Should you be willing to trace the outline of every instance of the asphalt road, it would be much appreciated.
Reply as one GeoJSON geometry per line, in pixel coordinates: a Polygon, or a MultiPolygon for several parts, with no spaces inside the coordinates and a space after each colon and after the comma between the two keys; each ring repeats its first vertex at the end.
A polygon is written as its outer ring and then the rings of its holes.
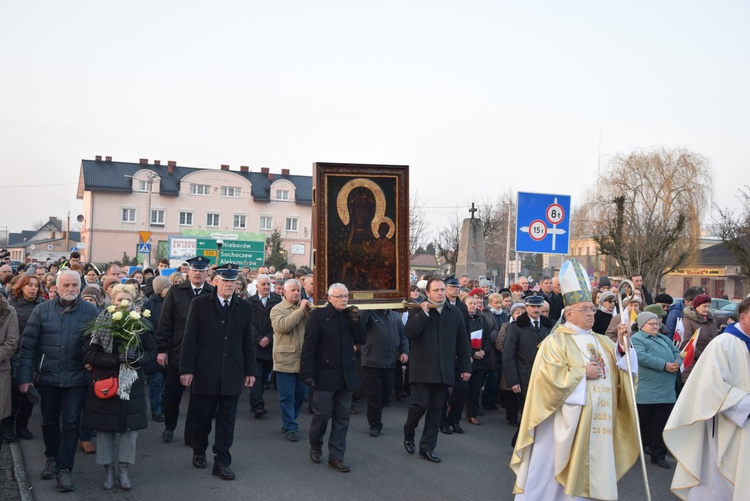
{"type": "MultiPolygon", "coordinates": [[[[324,463],[314,465],[308,458],[307,434],[311,417],[304,406],[300,421],[301,441],[294,443],[288,442],[282,433],[276,391],[266,391],[268,414],[258,421],[250,413],[247,394],[241,398],[235,433],[232,468],[238,477],[235,481],[223,481],[211,475],[212,457],[209,450],[207,470],[197,470],[191,465],[192,450],[182,443],[182,427],[187,398],[183,399],[183,412],[173,443],[165,444],[161,441],[162,424],[153,422],[139,434],[137,461],[131,468],[133,490],[127,492],[116,489],[110,492],[102,491],[103,468],[95,463],[95,456],[78,452],[73,476],[76,492],[62,495],[55,490],[55,480],[43,481],[38,477],[44,465],[44,449],[41,437],[39,407],[35,408],[30,428],[36,435],[35,440],[20,442],[34,499],[40,501],[64,499],[68,500],[115,499],[121,500],[168,499],[191,500],[195,499],[348,500],[486,500],[490,499],[511,500],[514,476],[508,465],[512,451],[510,441],[515,429],[506,423],[503,411],[485,412],[481,426],[463,424],[466,434],[440,435],[436,452],[444,462],[433,464],[404,452],[402,431],[409,400],[394,403],[384,411],[384,430],[379,438],[369,437],[364,400],[354,403],[359,412],[351,417],[345,461],[352,467],[351,473],[334,472],[325,462],[327,451],[324,445],[324,463]]],[[[653,501],[677,499],[668,491],[673,471],[647,464],[653,501]]],[[[620,500],[646,500],[640,466],[638,462],[619,483],[620,500]]]]}

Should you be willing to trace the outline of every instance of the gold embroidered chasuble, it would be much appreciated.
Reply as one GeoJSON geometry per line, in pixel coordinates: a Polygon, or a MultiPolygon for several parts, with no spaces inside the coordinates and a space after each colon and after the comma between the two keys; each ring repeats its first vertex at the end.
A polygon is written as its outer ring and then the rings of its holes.
{"type": "Polygon", "coordinates": [[[511,461],[511,467],[517,475],[513,493],[522,494],[527,483],[551,482],[552,478],[531,478],[530,465],[537,428],[549,418],[554,422],[554,439],[536,453],[554,457],[554,477],[568,496],[603,499],[617,499],[617,481],[632,467],[638,456],[638,440],[635,425],[635,412],[630,401],[630,382],[626,372],[616,366],[615,345],[608,337],[593,333],[581,334],[563,324],[557,327],[540,345],[534,364],[516,445],[511,461]],[[607,378],[585,380],[585,402],[565,403],[585,378],[585,365],[598,357],[607,378]]]}

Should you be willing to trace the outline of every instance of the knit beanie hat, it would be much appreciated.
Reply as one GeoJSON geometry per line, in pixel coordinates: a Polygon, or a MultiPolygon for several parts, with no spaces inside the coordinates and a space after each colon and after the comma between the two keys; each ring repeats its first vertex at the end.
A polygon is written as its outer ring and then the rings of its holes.
{"type": "Polygon", "coordinates": [[[707,295],[703,294],[700,294],[694,298],[692,304],[693,308],[696,308],[701,305],[706,303],[710,303],[711,302],[711,298],[707,295]]]}
{"type": "Polygon", "coordinates": [[[155,293],[159,295],[166,289],[171,286],[171,282],[169,278],[165,276],[160,275],[153,278],[152,286],[155,293]]]}
{"type": "Polygon", "coordinates": [[[639,329],[642,329],[647,322],[658,318],[656,314],[646,311],[644,311],[636,316],[636,321],[639,329]]]}

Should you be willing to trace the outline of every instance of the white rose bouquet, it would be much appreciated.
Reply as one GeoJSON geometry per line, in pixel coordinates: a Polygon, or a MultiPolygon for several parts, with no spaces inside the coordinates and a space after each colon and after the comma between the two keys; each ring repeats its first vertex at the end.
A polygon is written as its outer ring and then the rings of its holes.
{"type": "MultiPolygon", "coordinates": [[[[141,334],[153,328],[151,323],[148,319],[151,314],[149,310],[144,310],[141,314],[131,309],[131,303],[125,299],[118,304],[110,305],[96,318],[84,332],[84,336],[91,338],[91,343],[100,345],[106,353],[113,353],[114,345],[117,340],[119,354],[125,353],[129,350],[136,351],[141,347],[141,334]]],[[[132,360],[127,358],[120,364],[118,396],[122,399],[129,400],[129,391],[137,377],[137,370],[133,365],[138,363],[140,356],[132,360]]]]}

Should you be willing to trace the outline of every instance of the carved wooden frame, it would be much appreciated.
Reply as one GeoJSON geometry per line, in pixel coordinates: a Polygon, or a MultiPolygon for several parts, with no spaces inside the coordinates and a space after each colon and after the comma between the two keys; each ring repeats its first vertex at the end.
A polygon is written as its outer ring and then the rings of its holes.
{"type": "Polygon", "coordinates": [[[314,304],[324,304],[327,300],[327,289],[335,280],[344,283],[349,290],[351,304],[391,307],[396,303],[409,300],[409,204],[408,166],[326,163],[314,163],[313,168],[313,213],[312,228],[313,232],[314,304]],[[376,200],[376,214],[372,221],[374,241],[376,223],[388,225],[389,231],[379,241],[395,244],[395,262],[389,270],[378,269],[378,276],[394,276],[393,286],[384,288],[361,288],[340,278],[341,274],[334,270],[339,264],[333,256],[340,253],[335,252],[344,244],[335,242],[336,238],[348,230],[344,220],[350,215],[341,216],[339,195],[349,193],[354,185],[366,188],[371,192],[376,200]],[[379,187],[383,193],[376,194],[379,187]],[[385,204],[378,205],[384,199],[385,204]]]}

